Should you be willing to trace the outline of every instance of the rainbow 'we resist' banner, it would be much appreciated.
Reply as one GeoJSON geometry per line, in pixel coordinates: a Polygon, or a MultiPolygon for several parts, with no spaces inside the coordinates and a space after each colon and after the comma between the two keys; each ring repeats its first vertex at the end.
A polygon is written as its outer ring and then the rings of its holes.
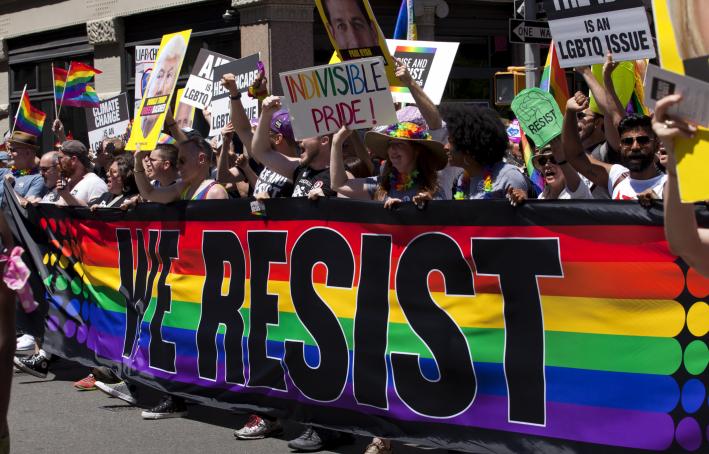
{"type": "Polygon", "coordinates": [[[148,204],[128,213],[39,206],[26,213],[14,203],[10,206],[16,232],[26,244],[48,293],[47,344],[56,353],[88,364],[109,365],[123,376],[213,406],[263,412],[285,418],[471,452],[660,452],[706,451],[709,445],[708,361],[709,283],[668,252],[661,225],[661,212],[648,211],[632,203],[531,202],[515,209],[502,201],[433,202],[424,211],[408,205],[391,213],[375,203],[334,200],[280,200],[266,201],[266,217],[252,217],[248,202],[220,201],[160,206],[148,204]]]}

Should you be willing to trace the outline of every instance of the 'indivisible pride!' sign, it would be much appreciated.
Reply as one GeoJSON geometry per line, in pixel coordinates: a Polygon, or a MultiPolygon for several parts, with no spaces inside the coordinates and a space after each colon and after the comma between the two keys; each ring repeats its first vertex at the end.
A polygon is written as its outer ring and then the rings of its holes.
{"type": "Polygon", "coordinates": [[[601,63],[608,52],[612,53],[616,61],[655,58],[655,52],[646,12],[642,0],[545,0],[544,4],[562,68],[601,63]]]}
{"type": "Polygon", "coordinates": [[[344,125],[351,129],[363,129],[397,122],[383,58],[378,57],[304,69],[279,74],[285,94],[284,103],[289,110],[296,139],[300,139],[337,132],[344,125]]]}

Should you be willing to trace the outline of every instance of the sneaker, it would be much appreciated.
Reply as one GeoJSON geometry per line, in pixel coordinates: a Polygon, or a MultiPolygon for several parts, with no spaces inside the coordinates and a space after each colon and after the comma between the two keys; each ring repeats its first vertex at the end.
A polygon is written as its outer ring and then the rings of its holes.
{"type": "Polygon", "coordinates": [[[180,418],[187,415],[187,409],[184,400],[181,398],[168,395],[164,395],[160,402],[150,409],[142,411],[141,415],[143,419],[150,419],[154,420],[172,418],[180,418]]]}
{"type": "Polygon", "coordinates": [[[21,371],[39,378],[46,378],[48,370],[49,361],[43,354],[38,353],[24,358],[14,357],[13,360],[15,367],[21,371]]]}
{"type": "Polygon", "coordinates": [[[73,385],[77,390],[82,391],[89,391],[97,389],[96,384],[97,380],[93,374],[89,374],[88,376],[80,380],[75,382],[73,385]]]}
{"type": "Polygon", "coordinates": [[[304,452],[312,452],[319,451],[327,447],[333,447],[352,440],[344,436],[340,433],[332,430],[307,426],[303,433],[297,438],[288,443],[288,447],[291,449],[304,452]]]}
{"type": "Polygon", "coordinates": [[[138,402],[133,392],[130,388],[124,381],[114,384],[108,384],[100,381],[96,381],[95,386],[100,390],[109,395],[120,399],[132,405],[134,405],[138,402]]]}
{"type": "Polygon", "coordinates": [[[264,439],[262,438],[282,432],[282,427],[278,420],[270,421],[262,418],[257,415],[251,415],[245,425],[240,429],[234,431],[234,437],[238,439],[247,440],[264,439]]]}
{"type": "Polygon", "coordinates": [[[374,439],[367,447],[364,452],[364,454],[392,454],[392,448],[386,446],[382,440],[378,439],[374,439]]]}
{"type": "Polygon", "coordinates": [[[16,351],[19,352],[33,351],[35,348],[35,340],[34,336],[28,334],[24,334],[16,339],[16,351]]]}

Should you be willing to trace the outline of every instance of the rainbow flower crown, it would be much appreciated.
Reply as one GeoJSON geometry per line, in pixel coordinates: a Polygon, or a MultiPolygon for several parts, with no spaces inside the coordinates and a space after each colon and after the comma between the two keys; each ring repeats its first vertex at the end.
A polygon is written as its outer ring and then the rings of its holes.
{"type": "Polygon", "coordinates": [[[380,133],[392,138],[414,140],[432,140],[430,133],[424,128],[412,122],[401,122],[389,126],[380,133]]]}

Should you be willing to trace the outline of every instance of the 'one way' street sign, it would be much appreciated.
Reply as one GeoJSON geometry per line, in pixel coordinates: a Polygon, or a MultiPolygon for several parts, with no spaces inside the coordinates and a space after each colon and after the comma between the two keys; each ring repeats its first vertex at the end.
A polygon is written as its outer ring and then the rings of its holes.
{"type": "Polygon", "coordinates": [[[549,22],[515,19],[509,19],[510,28],[509,35],[509,42],[525,43],[548,44],[552,38],[548,23],[549,22]]]}

